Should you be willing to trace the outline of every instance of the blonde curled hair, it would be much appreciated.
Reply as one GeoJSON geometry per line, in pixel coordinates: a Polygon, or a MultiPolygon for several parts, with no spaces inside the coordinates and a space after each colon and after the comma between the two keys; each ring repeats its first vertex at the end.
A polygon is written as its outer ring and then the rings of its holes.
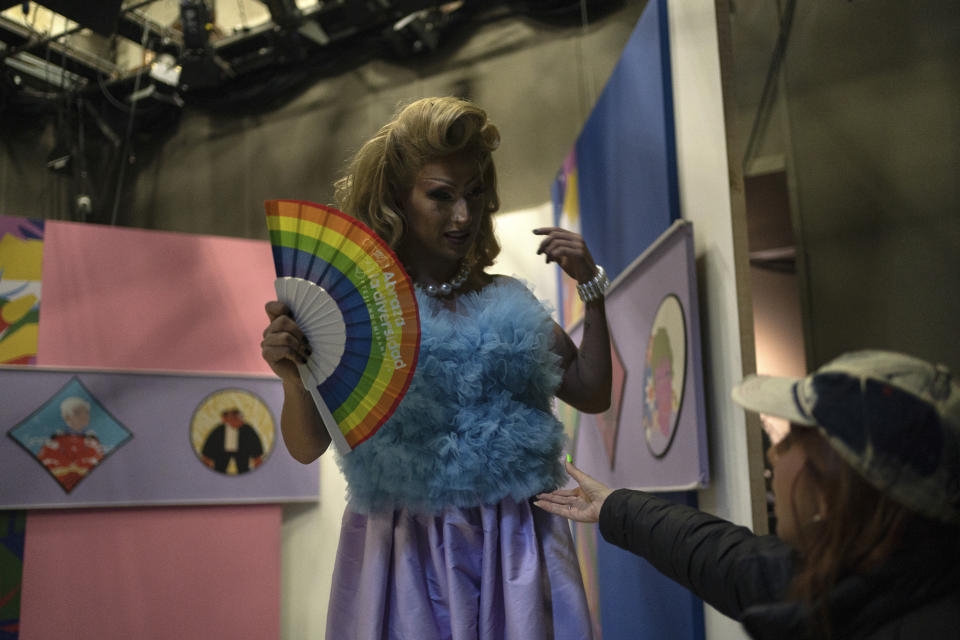
{"type": "Polygon", "coordinates": [[[498,129],[487,120],[486,112],[468,101],[452,97],[434,97],[417,100],[400,109],[391,121],[384,125],[375,136],[364,144],[348,163],[345,175],[335,183],[335,199],[337,207],[367,224],[395,250],[401,242],[405,231],[405,222],[401,203],[412,187],[417,174],[426,163],[456,153],[465,152],[474,156],[480,171],[483,188],[483,218],[477,238],[470,251],[469,260],[482,268],[492,265],[500,250],[493,228],[492,216],[499,208],[495,169],[491,154],[498,146],[500,139],[498,129]]]}

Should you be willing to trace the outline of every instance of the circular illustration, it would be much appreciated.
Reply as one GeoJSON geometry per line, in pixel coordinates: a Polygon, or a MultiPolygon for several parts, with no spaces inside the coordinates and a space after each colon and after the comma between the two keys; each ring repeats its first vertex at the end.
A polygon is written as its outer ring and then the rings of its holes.
{"type": "Polygon", "coordinates": [[[684,314],[680,300],[672,293],[663,299],[655,315],[646,350],[644,376],[644,398],[642,420],[647,444],[654,456],[661,457],[667,453],[673,440],[683,398],[687,357],[687,349],[684,314]]]}
{"type": "Polygon", "coordinates": [[[269,408],[262,400],[250,392],[239,389],[224,389],[211,394],[202,401],[193,414],[190,426],[191,444],[199,459],[212,470],[228,475],[244,474],[262,465],[272,451],[275,440],[275,423],[269,408]]]}

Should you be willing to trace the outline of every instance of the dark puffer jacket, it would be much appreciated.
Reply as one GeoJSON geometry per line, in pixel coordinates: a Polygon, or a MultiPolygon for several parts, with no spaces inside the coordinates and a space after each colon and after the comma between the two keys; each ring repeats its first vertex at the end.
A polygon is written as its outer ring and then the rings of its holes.
{"type": "MultiPolygon", "coordinates": [[[[797,557],[789,546],[774,536],[756,536],[748,529],[683,505],[678,505],[646,493],[620,489],[607,497],[600,514],[600,532],[609,542],[645,558],[662,573],[681,584],[726,615],[740,621],[751,636],[760,640],[789,640],[827,637],[823,626],[814,619],[809,608],[786,598],[797,557]]],[[[940,540],[907,540],[901,551],[870,573],[845,577],[826,596],[830,640],[916,640],[960,638],[960,545],[955,537],[949,535],[940,540]]]]}

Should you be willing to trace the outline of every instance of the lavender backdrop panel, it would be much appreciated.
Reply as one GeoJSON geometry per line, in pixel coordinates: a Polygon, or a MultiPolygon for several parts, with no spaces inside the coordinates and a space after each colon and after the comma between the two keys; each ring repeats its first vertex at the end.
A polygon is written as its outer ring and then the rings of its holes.
{"type": "Polygon", "coordinates": [[[314,501],[318,494],[318,473],[313,465],[301,465],[289,456],[280,440],[279,425],[282,391],[279,380],[265,376],[228,376],[0,367],[0,509],[314,501]]]}
{"type": "MultiPolygon", "coordinates": [[[[577,465],[610,486],[662,491],[687,490],[706,486],[709,479],[698,310],[692,224],[678,220],[646,251],[617,278],[608,292],[606,300],[607,316],[615,351],[623,371],[621,384],[615,379],[613,405],[608,413],[597,415],[579,414],[572,447],[577,465]],[[650,419],[656,420],[656,367],[649,364],[656,333],[654,323],[661,305],[673,296],[683,313],[683,349],[677,348],[680,338],[673,334],[673,353],[684,353],[684,361],[674,363],[673,376],[682,376],[675,389],[666,388],[667,398],[675,400],[675,405],[664,413],[665,435],[651,440],[647,433],[650,419]],[[648,424],[645,430],[645,412],[648,424]]],[[[570,333],[579,344],[582,333],[582,323],[570,333]]]]}

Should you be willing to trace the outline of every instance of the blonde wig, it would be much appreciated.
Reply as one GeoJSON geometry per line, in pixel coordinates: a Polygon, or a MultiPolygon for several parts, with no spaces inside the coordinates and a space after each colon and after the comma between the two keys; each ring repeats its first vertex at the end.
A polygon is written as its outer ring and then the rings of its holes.
{"type": "Polygon", "coordinates": [[[365,143],[349,162],[344,176],[335,183],[335,201],[340,209],[364,222],[396,249],[402,240],[405,226],[401,202],[412,187],[417,174],[426,163],[455,153],[464,152],[474,155],[480,172],[484,193],[484,215],[477,238],[468,257],[475,264],[483,268],[490,266],[501,249],[493,231],[492,214],[499,209],[495,169],[491,154],[499,145],[499,131],[488,119],[484,111],[468,101],[452,97],[432,97],[418,100],[400,109],[393,119],[382,127],[374,137],[365,143]]]}

